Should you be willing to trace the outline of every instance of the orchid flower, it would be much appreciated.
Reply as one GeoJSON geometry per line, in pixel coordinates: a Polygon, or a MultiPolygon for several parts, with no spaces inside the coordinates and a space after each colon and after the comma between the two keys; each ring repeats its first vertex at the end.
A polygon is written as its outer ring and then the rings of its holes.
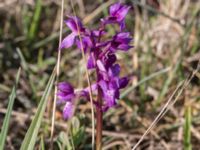
{"type": "MultiPolygon", "coordinates": [[[[69,35],[63,39],[60,49],[64,49],[69,48],[75,45],[80,49],[83,49],[85,54],[87,57],[87,69],[96,71],[97,80],[92,85],[92,93],[97,96],[100,88],[103,102],[100,106],[95,99],[93,100],[96,107],[101,107],[101,109],[105,111],[112,107],[116,106],[118,100],[120,96],[120,90],[126,87],[129,81],[128,77],[120,77],[120,66],[117,62],[116,52],[119,50],[125,52],[132,48],[131,44],[132,38],[129,32],[124,31],[125,29],[125,18],[130,8],[129,6],[124,5],[120,3],[116,3],[111,5],[109,9],[109,16],[104,19],[101,19],[101,24],[99,29],[91,30],[85,28],[78,17],[70,16],[68,18],[65,22],[68,27],[71,31],[69,35]],[[106,27],[107,24],[116,24],[120,26],[120,31],[116,31],[114,35],[110,37],[107,36],[106,27]]],[[[58,99],[58,103],[65,103],[63,111],[63,115],[64,119],[68,119],[72,117],[74,112],[74,107],[75,101],[81,97],[88,100],[89,98],[89,87],[81,89],[74,89],[72,85],[67,82],[62,82],[58,84],[58,94],[57,92],[58,99]]]]}

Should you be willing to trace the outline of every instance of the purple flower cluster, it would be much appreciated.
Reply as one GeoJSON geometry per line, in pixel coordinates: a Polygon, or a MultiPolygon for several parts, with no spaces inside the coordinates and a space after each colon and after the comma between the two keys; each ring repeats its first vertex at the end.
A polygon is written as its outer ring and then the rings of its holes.
{"type": "MultiPolygon", "coordinates": [[[[82,24],[79,18],[73,16],[69,16],[65,22],[71,31],[71,32],[68,36],[64,38],[61,45],[61,49],[70,47],[76,45],[79,49],[84,50],[85,55],[88,57],[87,62],[87,68],[90,70],[96,70],[97,79],[96,83],[92,84],[92,93],[97,95],[100,88],[103,104],[100,106],[95,100],[94,102],[97,107],[102,107],[104,111],[116,105],[118,99],[120,95],[120,89],[124,88],[128,83],[128,77],[120,77],[120,66],[116,62],[117,59],[116,54],[117,50],[126,51],[131,48],[130,43],[132,39],[129,32],[125,32],[125,18],[130,8],[129,6],[123,5],[120,3],[116,3],[111,5],[109,9],[109,16],[104,19],[101,19],[101,24],[98,30],[90,30],[85,28],[82,24]],[[120,29],[111,38],[107,39],[108,35],[106,31],[106,26],[109,24],[115,24],[119,25],[120,29]]],[[[65,82],[58,83],[58,96],[59,102],[65,103],[65,106],[63,110],[63,115],[64,119],[68,119],[73,115],[74,107],[74,98],[84,97],[89,100],[89,87],[81,90],[75,90],[69,83],[65,82]]]]}

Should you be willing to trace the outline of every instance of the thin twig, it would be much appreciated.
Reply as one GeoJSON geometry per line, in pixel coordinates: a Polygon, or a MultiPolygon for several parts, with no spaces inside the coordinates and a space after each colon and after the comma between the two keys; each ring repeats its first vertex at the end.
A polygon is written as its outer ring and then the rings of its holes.
{"type": "MultiPolygon", "coordinates": [[[[78,34],[80,42],[82,56],[84,61],[86,72],[87,80],[89,88],[89,95],[91,107],[92,123],[92,149],[94,149],[94,144],[95,134],[95,130],[94,115],[93,100],[92,96],[92,92],[91,83],[88,70],[87,67],[86,63],[87,64],[86,58],[83,47],[82,39],[80,35],[80,30],[76,19],[76,25],[78,29],[78,34]]],[[[72,9],[73,9],[74,16],[76,16],[76,14],[72,0],[70,0],[72,9]]]]}
{"type": "Polygon", "coordinates": [[[54,96],[53,107],[52,117],[51,132],[51,145],[50,149],[53,150],[53,136],[54,132],[55,120],[56,104],[57,98],[57,84],[59,79],[60,69],[60,65],[61,53],[61,49],[60,51],[62,36],[63,24],[63,20],[64,4],[64,0],[62,0],[61,3],[61,11],[60,26],[59,44],[58,51],[57,61],[56,68],[56,80],[54,96]]]}
{"type": "Polygon", "coordinates": [[[166,113],[176,102],[183,91],[189,84],[191,80],[199,70],[200,68],[200,62],[199,60],[197,67],[193,72],[190,78],[184,81],[185,82],[180,82],[180,83],[175,90],[167,102],[163,107],[159,114],[157,116],[154,120],[149,127],[141,137],[140,139],[135,145],[132,149],[133,150],[135,150],[137,148],[144,138],[151,130],[158,122],[166,113]],[[177,96],[176,96],[174,101],[172,101],[172,99],[175,95],[178,92],[177,96]],[[181,85],[183,85],[181,89],[180,90],[181,85]]]}
{"type": "Polygon", "coordinates": [[[135,145],[132,149],[133,150],[135,150],[143,140],[144,138],[156,124],[157,122],[165,111],[169,104],[172,100],[172,99],[178,90],[181,86],[183,82],[181,82],[177,87],[167,102],[163,107],[159,114],[157,116],[154,120],[149,127],[141,137],[140,139],[135,145]]]}

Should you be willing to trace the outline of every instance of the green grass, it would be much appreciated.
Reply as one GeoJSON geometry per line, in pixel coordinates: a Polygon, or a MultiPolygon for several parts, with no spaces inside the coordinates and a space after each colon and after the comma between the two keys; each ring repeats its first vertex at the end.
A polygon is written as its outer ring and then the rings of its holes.
{"type": "MultiPolygon", "coordinates": [[[[126,19],[126,31],[130,31],[134,38],[133,43],[134,48],[129,51],[129,52],[117,55],[123,73],[119,76],[130,75],[130,81],[128,86],[120,91],[120,99],[117,106],[104,113],[104,129],[106,134],[103,137],[103,146],[108,146],[119,142],[126,143],[119,145],[113,145],[112,149],[129,149],[122,147],[129,143],[131,147],[140,137],[151,123],[173,92],[179,82],[186,79],[192,72],[196,66],[198,59],[193,56],[198,56],[200,45],[200,20],[199,15],[200,9],[197,1],[193,1],[187,2],[180,0],[180,5],[172,6],[176,2],[168,1],[159,1],[161,6],[159,10],[142,2],[137,0],[127,0],[125,3],[134,5],[126,19]],[[118,133],[124,135],[124,139],[117,135],[118,133]]],[[[53,82],[51,72],[56,63],[56,59],[59,35],[59,27],[60,1],[50,1],[34,0],[36,1],[21,3],[12,3],[8,6],[2,7],[5,12],[5,16],[1,16],[0,43],[0,71],[2,72],[0,76],[0,109],[0,117],[6,115],[0,119],[2,123],[0,136],[1,150],[3,145],[17,149],[32,149],[37,148],[42,150],[49,149],[50,121],[43,117],[49,95],[54,92],[50,92],[53,82]],[[16,77],[16,72],[20,64],[23,71],[20,76],[19,99],[14,100],[16,96],[16,83],[14,94],[12,88],[12,84],[16,77]],[[31,123],[32,117],[19,118],[26,122],[31,122],[30,127],[29,124],[23,124],[18,120],[18,116],[10,117],[16,113],[29,114],[37,110],[34,118],[31,123]],[[15,122],[17,125],[13,133],[13,126],[15,122]],[[9,96],[9,105],[5,98],[9,96]],[[11,110],[14,104],[15,111],[11,110]],[[47,84],[49,79],[52,84],[47,84]],[[42,92],[46,87],[46,93],[42,92]],[[23,129],[28,129],[27,133],[23,129]],[[7,113],[4,112],[7,107],[7,113]]],[[[142,144],[147,145],[152,142],[155,149],[156,149],[166,142],[172,150],[176,148],[176,140],[180,130],[183,131],[181,145],[185,150],[189,150],[200,147],[196,134],[193,137],[191,130],[200,124],[200,118],[198,112],[200,111],[199,78],[199,72],[193,79],[187,89],[184,89],[176,104],[169,110],[152,131],[138,148],[141,149],[142,144]],[[187,99],[192,100],[192,106],[185,106],[183,101],[187,99]],[[185,122],[180,122],[176,120],[185,120],[185,122]],[[194,108],[194,114],[190,111],[194,108]],[[167,138],[162,138],[162,134],[167,138]]],[[[54,145],[61,149],[91,149],[91,116],[87,101],[76,99],[76,116],[83,115],[85,119],[80,120],[80,126],[75,123],[71,125],[62,119],[62,109],[63,105],[57,107],[56,114],[54,145]]],[[[74,47],[62,51],[60,69],[59,81],[66,81],[72,83],[73,87],[83,88],[87,86],[83,68],[80,51],[74,47]]],[[[103,0],[99,0],[92,3],[84,2],[74,4],[77,15],[80,17],[85,27],[90,27],[94,29],[99,26],[100,17],[107,17],[109,12],[108,7],[112,1],[103,3],[103,0]],[[79,10],[81,6],[84,11],[85,16],[79,10]]],[[[68,2],[65,1],[64,10],[65,8],[64,19],[68,18],[65,14],[72,15],[72,9],[68,2]]],[[[63,39],[71,32],[63,21],[63,39]]],[[[111,35],[117,25],[109,25],[107,32],[111,35]]],[[[91,71],[91,81],[94,83],[95,76],[93,71],[91,71]]],[[[46,115],[49,116],[50,109],[46,115]]],[[[46,108],[51,109],[51,105],[46,108]]]]}
{"type": "Polygon", "coordinates": [[[186,106],[185,111],[185,117],[184,132],[184,150],[192,150],[191,135],[192,120],[191,110],[191,106],[186,106]]]}
{"type": "Polygon", "coordinates": [[[32,21],[30,25],[30,28],[28,33],[28,37],[31,42],[34,38],[35,39],[37,29],[39,22],[40,17],[41,15],[42,5],[41,0],[37,0],[36,3],[35,9],[32,21]]]}
{"type": "Polygon", "coordinates": [[[2,129],[1,127],[0,140],[0,150],[3,150],[4,148],[5,143],[6,139],[9,126],[10,118],[11,120],[11,115],[14,103],[15,97],[16,99],[16,94],[17,86],[19,81],[21,70],[21,68],[19,68],[16,76],[16,80],[11,92],[10,96],[9,97],[9,101],[6,114],[4,119],[2,129]]]}
{"type": "Polygon", "coordinates": [[[37,137],[42,120],[46,107],[49,97],[50,93],[51,95],[51,90],[54,82],[55,76],[55,72],[54,70],[49,80],[45,90],[41,99],[35,115],[27,132],[21,146],[20,150],[33,150],[34,148],[35,143],[37,139],[37,137]]]}

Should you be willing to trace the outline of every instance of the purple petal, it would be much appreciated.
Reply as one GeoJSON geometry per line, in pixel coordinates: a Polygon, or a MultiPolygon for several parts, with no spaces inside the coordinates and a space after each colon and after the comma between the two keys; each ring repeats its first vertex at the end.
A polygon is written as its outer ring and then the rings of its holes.
{"type": "Polygon", "coordinates": [[[101,42],[96,44],[96,47],[100,47],[109,46],[110,41],[104,41],[106,42],[101,42]]]}
{"type": "Polygon", "coordinates": [[[119,92],[113,89],[109,89],[111,90],[107,90],[106,94],[105,92],[104,95],[105,93],[104,98],[106,102],[106,104],[108,107],[112,107],[116,105],[116,101],[119,96],[119,92]]]}
{"type": "Polygon", "coordinates": [[[112,107],[112,106],[116,105],[116,101],[119,97],[119,90],[116,88],[110,88],[108,87],[108,83],[106,81],[102,80],[100,81],[98,82],[100,83],[98,83],[102,90],[103,98],[106,102],[106,106],[108,107],[112,107]]]}
{"type": "Polygon", "coordinates": [[[106,32],[102,30],[93,30],[92,33],[92,35],[96,36],[94,37],[99,37],[100,35],[104,35],[106,32]]]}
{"type": "Polygon", "coordinates": [[[132,46],[125,44],[120,44],[118,47],[118,49],[125,51],[126,51],[133,47],[134,46],[132,46]]]}
{"type": "Polygon", "coordinates": [[[116,103],[115,99],[117,98],[115,97],[119,95],[116,95],[116,89],[110,89],[108,88],[108,84],[103,80],[102,79],[99,83],[100,88],[101,87],[104,100],[106,101],[106,105],[109,107],[111,107],[115,105],[116,103]]]}
{"type": "Polygon", "coordinates": [[[128,32],[121,32],[123,33],[119,33],[115,35],[114,40],[115,41],[122,44],[129,44],[131,42],[132,38],[130,37],[130,33],[128,32]]]}
{"type": "Polygon", "coordinates": [[[114,77],[116,78],[112,78],[108,85],[109,87],[109,89],[119,89],[119,77],[114,77]]]}
{"type": "Polygon", "coordinates": [[[84,51],[85,53],[89,47],[90,49],[93,45],[92,41],[91,41],[90,37],[86,36],[82,36],[84,37],[80,37],[82,38],[80,42],[79,38],[76,43],[78,48],[79,48],[81,51],[83,47],[84,51]],[[82,41],[82,45],[81,43],[82,41]]]}
{"type": "Polygon", "coordinates": [[[97,65],[98,68],[100,72],[99,76],[100,74],[99,78],[102,78],[107,81],[109,80],[109,77],[106,69],[103,63],[101,62],[103,61],[97,60],[97,63],[96,61],[97,65]]]}
{"type": "Polygon", "coordinates": [[[129,6],[123,5],[120,3],[116,3],[111,6],[110,7],[109,12],[110,16],[115,17],[116,17],[116,19],[118,22],[123,21],[127,14],[130,8],[129,6]]]}
{"type": "Polygon", "coordinates": [[[118,11],[117,15],[117,19],[118,21],[122,21],[126,16],[130,8],[131,7],[126,6],[122,6],[118,11]]]}
{"type": "Polygon", "coordinates": [[[97,60],[97,62],[96,62],[98,67],[100,71],[106,72],[105,66],[104,65],[101,60],[97,60]]]}
{"type": "Polygon", "coordinates": [[[119,88],[121,89],[126,87],[129,81],[128,77],[122,77],[124,78],[120,78],[119,81],[119,88]]]}
{"type": "Polygon", "coordinates": [[[109,16],[108,18],[104,19],[101,20],[103,24],[104,25],[109,24],[113,24],[118,22],[116,20],[118,19],[115,17],[109,16]]]}
{"type": "Polygon", "coordinates": [[[57,93],[58,99],[60,102],[68,101],[71,101],[75,96],[75,94],[66,94],[63,92],[59,92],[57,93]]]}
{"type": "Polygon", "coordinates": [[[120,65],[118,64],[116,64],[111,67],[109,69],[108,73],[110,77],[114,77],[119,76],[120,70],[120,65]]]}
{"type": "MultiPolygon", "coordinates": [[[[88,86],[87,88],[80,90],[76,90],[75,93],[78,97],[83,97],[87,99],[88,101],[89,99],[89,93],[90,89],[88,86]]],[[[91,88],[93,95],[96,91],[97,93],[97,84],[95,83],[91,85],[91,88]]]]}
{"type": "Polygon", "coordinates": [[[83,43],[86,45],[88,46],[86,47],[92,47],[93,45],[93,44],[90,37],[88,36],[84,36],[82,39],[83,43]]]}
{"type": "Polygon", "coordinates": [[[68,83],[66,82],[61,82],[59,83],[58,84],[58,90],[57,94],[59,102],[60,103],[64,102],[65,101],[71,101],[75,96],[73,87],[68,83]]]}
{"type": "Polygon", "coordinates": [[[115,91],[113,90],[108,90],[106,96],[105,95],[106,105],[107,103],[108,107],[111,107],[115,105],[116,104],[114,94],[115,96],[115,91]]]}
{"type": "Polygon", "coordinates": [[[65,21],[66,24],[72,31],[73,32],[77,34],[78,34],[78,28],[80,32],[83,30],[83,26],[79,18],[78,17],[70,16],[68,20],[65,21]]]}
{"type": "Polygon", "coordinates": [[[95,59],[94,54],[95,53],[91,52],[89,58],[88,57],[87,67],[88,69],[92,69],[95,68],[96,64],[96,60],[95,59]]]}
{"type": "Polygon", "coordinates": [[[103,92],[106,92],[108,88],[108,87],[107,83],[103,80],[100,80],[99,83],[98,83],[101,88],[103,92]]]}
{"type": "MultiPolygon", "coordinates": [[[[97,90],[97,84],[95,83],[91,85],[91,88],[92,92],[98,91],[97,90]]],[[[90,87],[88,87],[83,90],[89,93],[90,87]]]]}
{"type": "Polygon", "coordinates": [[[75,19],[69,18],[68,20],[64,21],[67,26],[69,27],[72,32],[77,32],[76,23],[74,20],[75,19]]]}
{"type": "Polygon", "coordinates": [[[125,30],[125,21],[123,20],[120,24],[120,30],[121,32],[124,28],[125,30]]]}
{"type": "Polygon", "coordinates": [[[113,64],[114,63],[115,63],[117,59],[115,54],[109,52],[109,53],[106,54],[104,58],[103,56],[103,63],[105,64],[106,68],[108,68],[112,66],[113,64]]]}
{"type": "Polygon", "coordinates": [[[117,38],[115,39],[122,39],[129,38],[130,37],[130,33],[128,32],[121,32],[116,35],[117,38]]]}
{"type": "Polygon", "coordinates": [[[115,16],[116,12],[120,9],[121,5],[119,2],[117,3],[116,3],[110,6],[109,10],[109,14],[112,16],[115,16]]]}
{"type": "Polygon", "coordinates": [[[58,86],[58,90],[63,91],[69,93],[74,93],[74,88],[71,86],[72,85],[67,82],[62,82],[58,83],[58,84],[57,88],[58,86]]]}
{"type": "Polygon", "coordinates": [[[63,117],[64,119],[68,119],[72,117],[74,112],[74,105],[70,102],[66,102],[66,103],[63,110],[63,117]]]}
{"type": "Polygon", "coordinates": [[[89,92],[85,90],[80,90],[82,91],[77,92],[80,97],[85,97],[83,98],[89,99],[89,92]]]}
{"type": "Polygon", "coordinates": [[[74,43],[74,42],[76,35],[73,33],[71,33],[71,34],[64,38],[61,44],[61,45],[60,49],[67,48],[71,47],[74,43]]]}

